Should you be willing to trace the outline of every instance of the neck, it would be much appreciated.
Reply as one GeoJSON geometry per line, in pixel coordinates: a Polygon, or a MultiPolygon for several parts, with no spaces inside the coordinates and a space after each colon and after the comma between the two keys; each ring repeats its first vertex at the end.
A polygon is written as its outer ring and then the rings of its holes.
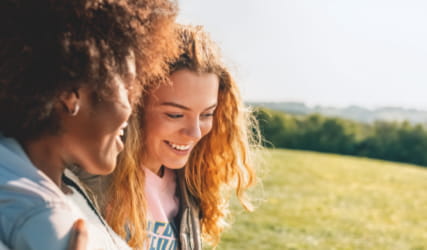
{"type": "Polygon", "coordinates": [[[157,175],[161,177],[163,176],[164,170],[163,172],[164,167],[162,165],[156,164],[150,164],[149,162],[145,161],[144,162],[142,165],[142,167],[147,169],[157,175]]]}
{"type": "Polygon", "coordinates": [[[62,182],[61,178],[65,167],[65,162],[62,157],[60,144],[58,139],[53,136],[45,136],[38,139],[29,141],[22,143],[23,146],[29,158],[35,166],[47,175],[57,186],[61,188],[61,184],[62,182]]]}

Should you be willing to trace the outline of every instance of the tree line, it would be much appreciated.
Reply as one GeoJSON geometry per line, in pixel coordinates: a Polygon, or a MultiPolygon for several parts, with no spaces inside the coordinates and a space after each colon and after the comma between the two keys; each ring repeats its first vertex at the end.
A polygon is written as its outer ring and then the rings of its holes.
{"type": "Polygon", "coordinates": [[[378,121],[368,124],[332,117],[326,117],[318,114],[304,115],[293,115],[263,108],[257,108],[255,114],[265,140],[265,146],[270,147],[296,149],[308,150],[349,155],[368,157],[386,160],[404,162],[427,166],[427,130],[422,124],[412,124],[406,121],[400,122],[392,122],[378,121]]]}

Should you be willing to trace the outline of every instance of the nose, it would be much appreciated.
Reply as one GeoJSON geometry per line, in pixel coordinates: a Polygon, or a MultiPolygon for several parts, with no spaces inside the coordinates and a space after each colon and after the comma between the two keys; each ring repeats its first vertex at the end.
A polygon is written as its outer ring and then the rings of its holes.
{"type": "Polygon", "coordinates": [[[200,123],[199,119],[195,119],[193,120],[188,122],[188,123],[184,129],[183,127],[183,133],[187,136],[192,138],[193,139],[200,139],[201,137],[201,130],[200,123]]]}

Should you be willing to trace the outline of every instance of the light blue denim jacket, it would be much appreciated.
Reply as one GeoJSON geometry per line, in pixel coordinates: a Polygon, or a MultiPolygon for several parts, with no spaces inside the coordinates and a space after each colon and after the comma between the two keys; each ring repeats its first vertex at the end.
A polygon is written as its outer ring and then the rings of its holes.
{"type": "Polygon", "coordinates": [[[74,222],[77,218],[73,214],[69,205],[60,189],[42,172],[33,165],[20,145],[15,139],[3,137],[0,133],[0,241],[11,249],[18,250],[34,249],[55,250],[66,249],[72,226],[74,222]]]}

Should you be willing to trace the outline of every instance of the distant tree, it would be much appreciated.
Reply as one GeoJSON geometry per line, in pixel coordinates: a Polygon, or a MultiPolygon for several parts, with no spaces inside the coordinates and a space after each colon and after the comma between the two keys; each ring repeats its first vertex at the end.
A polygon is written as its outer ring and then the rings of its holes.
{"type": "Polygon", "coordinates": [[[412,126],[407,122],[401,125],[401,127],[398,132],[400,150],[395,159],[394,160],[413,163],[423,165],[427,165],[427,133],[425,129],[420,125],[412,126]]]}
{"type": "Polygon", "coordinates": [[[259,122],[263,136],[266,140],[266,146],[273,147],[298,149],[318,151],[369,157],[395,161],[406,162],[427,166],[427,131],[425,127],[421,125],[412,125],[408,122],[390,122],[378,121],[371,124],[364,124],[339,118],[325,117],[319,114],[303,115],[291,115],[262,108],[256,111],[256,116],[259,122]]]}
{"type": "Polygon", "coordinates": [[[290,115],[284,114],[280,112],[267,110],[261,108],[256,110],[255,114],[258,121],[260,125],[261,131],[266,142],[265,146],[269,147],[290,148],[295,148],[295,142],[296,136],[298,129],[295,117],[290,115]]]}
{"type": "Polygon", "coordinates": [[[392,159],[397,152],[399,151],[400,145],[398,145],[399,141],[399,137],[398,132],[399,127],[397,123],[378,121],[373,124],[373,126],[371,135],[361,142],[356,153],[358,155],[369,157],[384,159],[392,159]]]}
{"type": "Polygon", "coordinates": [[[285,129],[283,125],[283,121],[281,117],[265,109],[260,108],[256,110],[255,114],[260,126],[260,129],[265,141],[265,146],[270,147],[275,146],[279,148],[281,139],[280,140],[281,135],[285,129]]]}
{"type": "Polygon", "coordinates": [[[315,150],[319,151],[320,147],[320,140],[322,125],[324,121],[324,117],[318,114],[312,114],[302,119],[298,120],[298,129],[299,127],[298,135],[299,147],[300,149],[315,150]]]}
{"type": "Polygon", "coordinates": [[[352,154],[354,149],[355,143],[355,132],[351,124],[347,123],[340,119],[336,118],[329,118],[324,121],[321,131],[319,140],[320,140],[319,144],[322,150],[326,152],[331,152],[343,154],[352,154]]]}

